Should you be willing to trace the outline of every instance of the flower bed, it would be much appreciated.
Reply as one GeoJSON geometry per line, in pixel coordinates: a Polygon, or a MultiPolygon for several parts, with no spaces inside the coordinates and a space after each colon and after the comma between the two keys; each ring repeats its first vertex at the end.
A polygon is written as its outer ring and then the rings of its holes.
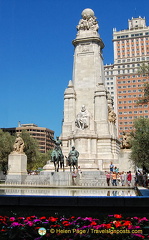
{"type": "Polygon", "coordinates": [[[145,217],[124,217],[120,214],[113,215],[109,215],[103,218],[81,217],[70,216],[69,218],[63,217],[52,216],[48,217],[43,216],[38,218],[37,216],[21,217],[14,217],[0,216],[0,239],[3,240],[13,239],[17,240],[21,239],[28,240],[52,239],[56,240],[59,239],[68,240],[81,239],[83,240],[88,239],[92,239],[96,240],[105,239],[149,239],[149,220],[145,217]]]}

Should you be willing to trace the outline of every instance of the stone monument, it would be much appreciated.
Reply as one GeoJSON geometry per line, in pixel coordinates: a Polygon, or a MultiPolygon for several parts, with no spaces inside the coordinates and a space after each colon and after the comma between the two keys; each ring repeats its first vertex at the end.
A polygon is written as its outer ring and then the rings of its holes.
{"type": "Polygon", "coordinates": [[[74,54],[73,77],[70,81],[64,93],[64,119],[60,138],[62,141],[62,148],[63,154],[67,156],[73,145],[79,152],[79,164],[82,169],[91,170],[103,170],[108,168],[111,161],[119,168],[118,156],[120,147],[120,143],[117,137],[117,133],[115,124],[116,120],[116,116],[113,110],[112,101],[110,96],[105,87],[103,60],[102,51],[104,47],[104,44],[98,32],[99,26],[96,18],[92,9],[85,9],[82,13],[82,17],[77,27],[77,34],[76,39],[72,42],[74,46],[74,54]]]}
{"type": "Polygon", "coordinates": [[[25,153],[24,152],[24,142],[20,135],[17,135],[15,142],[13,146],[13,152],[10,153],[8,159],[8,171],[6,179],[6,183],[24,183],[25,180],[27,176],[27,157],[25,153]]]}

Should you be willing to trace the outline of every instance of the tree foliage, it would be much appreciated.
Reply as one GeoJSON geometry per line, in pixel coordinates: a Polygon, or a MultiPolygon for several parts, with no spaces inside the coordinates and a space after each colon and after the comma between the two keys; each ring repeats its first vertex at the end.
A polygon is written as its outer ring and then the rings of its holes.
{"type": "Polygon", "coordinates": [[[142,117],[142,118],[137,119],[134,123],[134,129],[135,129],[133,133],[132,145],[131,152],[131,159],[134,163],[135,166],[143,168],[143,167],[147,167],[145,168],[149,169],[149,119],[146,119],[142,117]]]}
{"type": "MultiPolygon", "coordinates": [[[[42,153],[39,151],[38,144],[37,140],[32,137],[27,131],[21,131],[23,132],[19,135],[22,137],[25,146],[24,151],[27,156],[27,169],[31,170],[35,169],[42,168],[50,158],[50,152],[44,153],[42,153]]],[[[9,154],[13,151],[13,146],[16,136],[13,136],[8,133],[9,132],[3,132],[0,128],[0,169],[2,170],[7,169],[8,162],[8,158],[9,154]]]]}
{"type": "Polygon", "coordinates": [[[13,149],[13,147],[14,137],[9,134],[8,132],[3,132],[0,128],[0,166],[1,170],[4,170],[5,168],[7,169],[8,156],[11,152],[13,149]]]}
{"type": "Polygon", "coordinates": [[[144,76],[146,77],[147,81],[147,82],[143,84],[142,91],[143,95],[140,99],[139,97],[138,104],[145,104],[149,102],[149,64],[146,64],[144,63],[139,67],[138,72],[139,73],[144,76]]]}
{"type": "Polygon", "coordinates": [[[32,137],[29,133],[28,131],[24,130],[23,130],[20,135],[22,138],[24,142],[25,148],[24,146],[24,151],[27,156],[27,168],[30,169],[34,169],[35,164],[36,166],[37,159],[39,158],[40,152],[39,154],[38,144],[37,140],[32,137]]]}

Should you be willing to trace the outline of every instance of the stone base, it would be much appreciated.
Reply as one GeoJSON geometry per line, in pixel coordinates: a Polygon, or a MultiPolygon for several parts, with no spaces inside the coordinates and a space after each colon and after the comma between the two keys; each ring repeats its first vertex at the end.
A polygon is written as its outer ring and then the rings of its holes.
{"type": "Polygon", "coordinates": [[[6,176],[6,180],[5,183],[8,184],[20,184],[24,183],[27,176],[27,174],[25,175],[22,174],[18,175],[12,175],[10,174],[6,176]]]}
{"type": "Polygon", "coordinates": [[[51,187],[60,187],[64,186],[65,187],[72,186],[77,185],[75,186],[90,187],[102,187],[107,186],[105,172],[99,171],[100,170],[92,171],[84,171],[84,169],[81,173],[77,173],[76,176],[76,178],[72,178],[72,172],[68,171],[64,172],[53,172],[46,170],[47,171],[42,171],[41,170],[40,175],[28,175],[25,180],[24,184],[29,185],[45,185],[51,187]]]}
{"type": "Polygon", "coordinates": [[[120,150],[119,159],[119,170],[120,172],[124,171],[126,172],[130,171],[134,172],[135,170],[134,166],[130,158],[131,150],[132,149],[122,149],[120,150]]]}
{"type": "MultiPolygon", "coordinates": [[[[41,174],[36,176],[32,175],[28,175],[25,181],[25,184],[33,184],[37,185],[37,184],[53,186],[71,186],[73,185],[72,174],[72,173],[68,171],[66,172],[53,172],[46,170],[47,171],[42,171],[39,173],[41,174]]],[[[76,185],[79,185],[79,176],[77,173],[77,178],[76,185]]]]}
{"type": "Polygon", "coordinates": [[[25,154],[11,153],[8,158],[8,172],[6,178],[6,183],[22,183],[24,182],[27,175],[27,156],[25,154]]]}

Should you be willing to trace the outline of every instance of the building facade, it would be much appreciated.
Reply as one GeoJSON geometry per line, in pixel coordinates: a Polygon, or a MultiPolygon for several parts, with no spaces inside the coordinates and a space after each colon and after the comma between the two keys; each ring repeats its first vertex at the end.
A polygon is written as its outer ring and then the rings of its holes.
{"type": "Polygon", "coordinates": [[[119,31],[116,31],[116,29],[113,29],[113,35],[114,57],[114,64],[104,65],[106,86],[108,90],[111,94],[114,104],[114,108],[117,115],[117,126],[119,138],[124,132],[131,131],[133,127],[133,121],[140,116],[149,117],[149,104],[139,105],[137,103],[138,99],[142,96],[142,88],[144,83],[148,81],[147,76],[138,73],[139,67],[144,63],[149,65],[149,28],[146,24],[145,18],[138,17],[140,18],[133,18],[130,20],[128,20],[128,29],[119,31]]]}
{"type": "Polygon", "coordinates": [[[39,149],[40,152],[45,153],[49,150],[53,149],[54,145],[52,141],[51,142],[51,138],[54,138],[54,131],[51,130],[47,128],[43,127],[39,127],[35,124],[19,124],[18,127],[14,128],[2,128],[3,131],[8,132],[12,135],[16,133],[20,133],[24,130],[28,131],[31,136],[35,139],[36,139],[38,143],[39,149]]]}

